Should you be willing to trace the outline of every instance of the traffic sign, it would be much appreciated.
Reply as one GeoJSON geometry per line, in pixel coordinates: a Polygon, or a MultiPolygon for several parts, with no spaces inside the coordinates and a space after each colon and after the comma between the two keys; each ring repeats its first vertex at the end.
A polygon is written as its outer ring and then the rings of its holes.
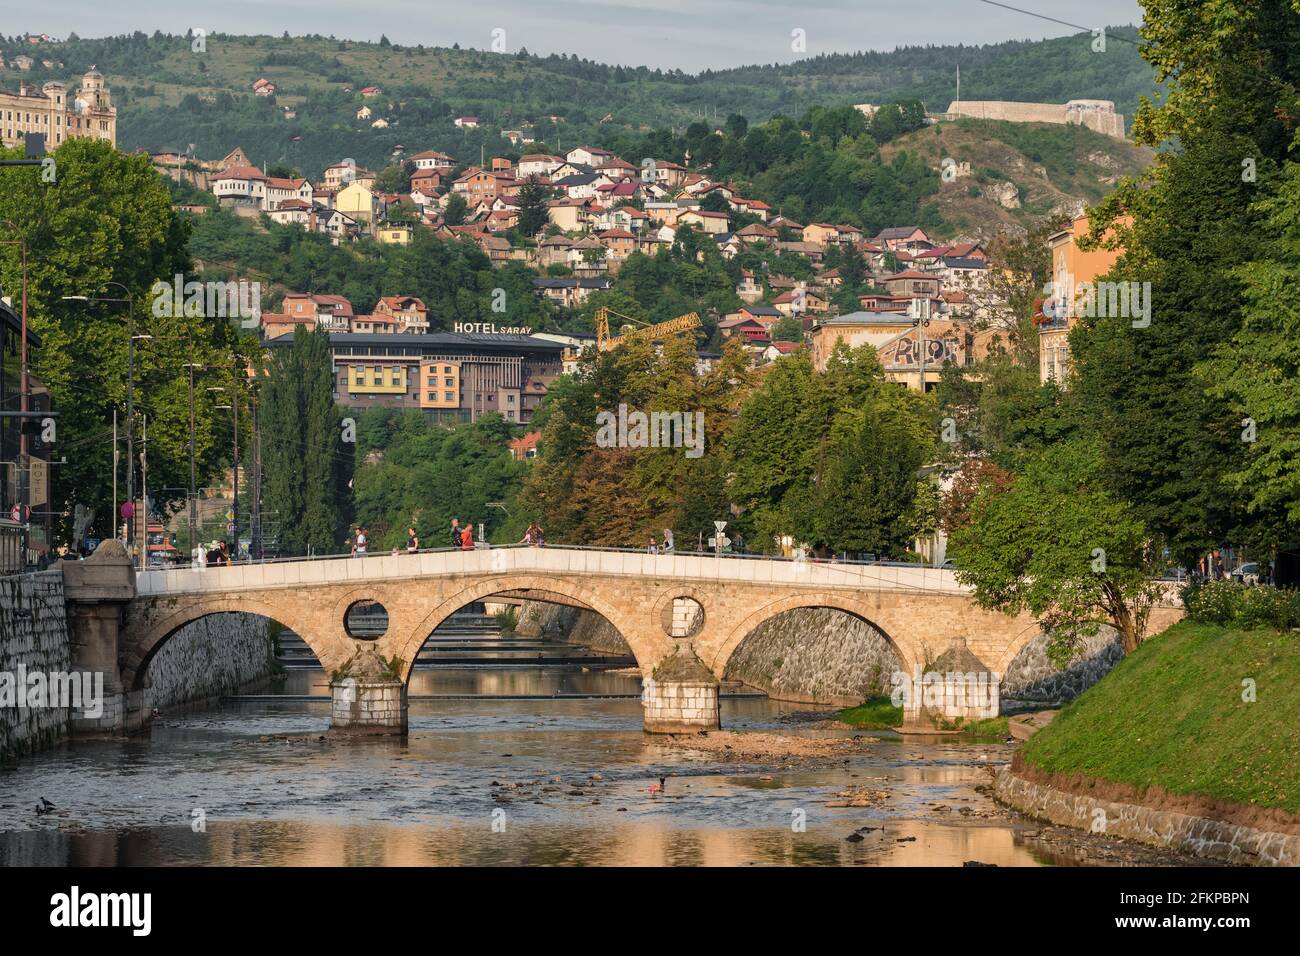
{"type": "Polygon", "coordinates": [[[715,520],[714,523],[716,531],[720,533],[724,530],[728,522],[724,520],[715,520]]]}

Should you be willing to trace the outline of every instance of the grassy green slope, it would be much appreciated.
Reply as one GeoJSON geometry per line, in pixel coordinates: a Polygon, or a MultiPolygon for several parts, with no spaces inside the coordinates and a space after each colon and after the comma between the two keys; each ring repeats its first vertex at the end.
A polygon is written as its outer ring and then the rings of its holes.
{"type": "Polygon", "coordinates": [[[1023,755],[1027,763],[1049,772],[1089,775],[1142,788],[1157,785],[1173,793],[1204,796],[1300,813],[1300,635],[1269,630],[1243,631],[1185,621],[1147,642],[1025,744],[1023,755]],[[1255,681],[1257,702],[1243,702],[1243,680],[1255,681]]]}

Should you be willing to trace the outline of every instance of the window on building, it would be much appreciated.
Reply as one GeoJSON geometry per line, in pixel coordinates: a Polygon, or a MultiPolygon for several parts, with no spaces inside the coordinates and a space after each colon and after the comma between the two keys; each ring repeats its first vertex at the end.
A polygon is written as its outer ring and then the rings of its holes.
{"type": "Polygon", "coordinates": [[[455,400],[454,392],[449,391],[444,393],[444,401],[451,402],[455,400]]]}

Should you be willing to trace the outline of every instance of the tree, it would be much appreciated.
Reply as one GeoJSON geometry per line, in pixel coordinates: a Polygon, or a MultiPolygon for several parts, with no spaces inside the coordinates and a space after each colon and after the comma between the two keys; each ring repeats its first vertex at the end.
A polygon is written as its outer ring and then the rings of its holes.
{"type": "MultiPolygon", "coordinates": [[[[151,489],[188,488],[190,425],[187,379],[183,371],[192,338],[196,362],[208,365],[224,362],[235,339],[235,327],[221,320],[188,320],[171,307],[155,309],[154,283],[160,280],[170,288],[176,276],[188,279],[187,224],[172,211],[169,190],[145,157],[124,154],[103,141],[73,137],[53,151],[58,183],[44,183],[40,166],[0,169],[0,217],[18,227],[5,238],[25,237],[28,248],[29,324],[42,346],[32,354],[31,375],[47,388],[59,415],[54,457],[68,461],[53,470],[51,511],[70,513],[77,502],[93,506],[101,517],[96,529],[107,535],[113,526],[111,439],[114,410],[124,429],[128,372],[128,302],[64,302],[68,294],[127,299],[116,283],[123,283],[134,303],[135,334],[154,336],[136,343],[134,387],[138,430],[144,413],[149,415],[151,489]]],[[[228,429],[216,430],[209,404],[202,401],[197,411],[197,454],[200,482],[214,475],[229,444],[228,429]]],[[[7,295],[17,295],[22,279],[18,245],[0,245],[0,281],[7,295]]],[[[161,503],[183,497],[183,491],[158,494],[161,503]]],[[[22,150],[5,150],[5,158],[20,158],[22,150]]]]}
{"type": "Polygon", "coordinates": [[[333,401],[334,373],[326,332],[297,327],[292,346],[275,350],[263,387],[263,413],[264,502],[266,510],[276,512],[282,531],[282,550],[291,554],[333,552],[343,543],[351,516],[349,484],[352,478],[354,442],[347,441],[342,414],[333,401]]]}
{"type": "Polygon", "coordinates": [[[444,222],[449,226],[459,225],[463,223],[468,213],[468,203],[460,193],[453,192],[449,198],[443,214],[444,222]]]}
{"type": "Polygon", "coordinates": [[[1291,290],[1300,284],[1300,163],[1288,163],[1279,190],[1259,202],[1270,238],[1260,258],[1236,269],[1245,297],[1241,330],[1198,370],[1201,378],[1208,384],[1211,396],[1229,401],[1241,426],[1241,438],[1249,450],[1238,468],[1226,476],[1231,486],[1245,496],[1246,508],[1254,515],[1273,515],[1269,545],[1285,544],[1300,527],[1300,378],[1300,306],[1291,290]]]}
{"type": "Polygon", "coordinates": [[[536,176],[531,176],[520,189],[518,195],[518,229],[524,236],[533,237],[550,223],[548,204],[551,191],[539,183],[536,176]]]}
{"type": "Polygon", "coordinates": [[[784,316],[771,326],[771,337],[773,341],[803,342],[803,328],[802,321],[794,316],[784,316]]]}
{"type": "Polygon", "coordinates": [[[822,373],[814,373],[810,360],[798,355],[784,359],[769,370],[754,393],[745,401],[727,438],[725,472],[731,475],[727,490],[743,512],[737,523],[755,550],[773,552],[784,534],[821,549],[903,554],[917,530],[915,501],[919,468],[931,453],[935,425],[928,399],[887,382],[871,347],[850,350],[839,345],[822,373]]]}
{"type": "Polygon", "coordinates": [[[1102,484],[1103,460],[1096,443],[1080,440],[1054,444],[1003,488],[994,476],[985,482],[969,507],[967,520],[953,529],[948,551],[958,563],[957,579],[973,588],[977,604],[1009,614],[1028,612],[1039,618],[1049,637],[1049,656],[1061,667],[1078,654],[1085,639],[1104,624],[1117,629],[1126,653],[1132,653],[1145,638],[1147,616],[1161,589],[1153,580],[1162,568],[1158,552],[1144,523],[1129,504],[1109,493],[1102,484]]]}
{"type": "Polygon", "coordinates": [[[1264,260],[1271,235],[1260,200],[1274,190],[1300,121],[1293,80],[1300,70],[1300,9],[1287,0],[1227,0],[1211,4],[1151,0],[1146,5],[1142,52],[1167,88],[1162,106],[1144,101],[1133,125],[1139,143],[1159,148],[1154,164],[1141,180],[1124,182],[1090,213],[1091,239],[1101,243],[1112,231],[1125,252],[1106,279],[1137,283],[1147,290],[1148,320],[1127,314],[1081,319],[1069,337],[1081,406],[1090,413],[1087,428],[1101,439],[1106,481],[1116,495],[1130,500],[1152,533],[1163,535],[1185,566],[1220,542],[1265,534],[1269,515],[1247,512],[1244,501],[1229,493],[1229,476],[1240,472],[1248,455],[1237,410],[1208,394],[1196,369],[1242,330],[1247,297],[1238,263],[1264,260]]]}

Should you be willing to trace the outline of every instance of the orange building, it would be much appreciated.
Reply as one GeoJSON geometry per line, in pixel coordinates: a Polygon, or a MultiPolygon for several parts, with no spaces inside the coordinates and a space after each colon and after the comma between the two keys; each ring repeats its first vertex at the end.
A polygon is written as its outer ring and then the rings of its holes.
{"type": "MultiPolygon", "coordinates": [[[[1066,302],[1073,303],[1076,289],[1082,284],[1095,282],[1098,277],[1107,273],[1123,253],[1122,249],[1113,250],[1101,248],[1083,251],[1077,242],[1089,233],[1088,216],[1082,215],[1073,219],[1066,228],[1050,236],[1047,241],[1052,258],[1052,279],[1060,306],[1066,302]]],[[[1070,365],[1068,334],[1076,320],[1072,312],[1064,316],[1043,317],[1039,326],[1040,380],[1044,383],[1050,378],[1064,384],[1070,365]]],[[[1119,220],[1124,226],[1132,223],[1126,218],[1119,220]]]]}

